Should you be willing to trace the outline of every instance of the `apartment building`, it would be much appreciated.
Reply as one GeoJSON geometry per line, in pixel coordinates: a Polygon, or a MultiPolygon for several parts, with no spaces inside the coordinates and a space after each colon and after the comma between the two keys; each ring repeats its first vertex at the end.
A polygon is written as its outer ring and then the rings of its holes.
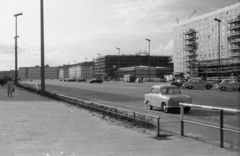
{"type": "Polygon", "coordinates": [[[183,22],[174,27],[173,32],[173,37],[174,41],[173,50],[174,74],[183,74],[186,76],[203,76],[216,77],[220,75],[223,76],[229,76],[230,74],[239,75],[240,64],[239,66],[240,58],[240,3],[236,3],[236,4],[202,15],[183,22]]]}
{"type": "MultiPolygon", "coordinates": [[[[81,63],[70,65],[69,64],[68,68],[65,68],[65,72],[67,70],[68,72],[68,76],[70,77],[66,77],[64,78],[76,79],[80,78],[81,79],[89,79],[93,78],[93,67],[94,63],[92,62],[83,62],[81,63]]],[[[60,68],[61,72],[60,70],[59,73],[63,73],[64,68],[60,68]]]]}

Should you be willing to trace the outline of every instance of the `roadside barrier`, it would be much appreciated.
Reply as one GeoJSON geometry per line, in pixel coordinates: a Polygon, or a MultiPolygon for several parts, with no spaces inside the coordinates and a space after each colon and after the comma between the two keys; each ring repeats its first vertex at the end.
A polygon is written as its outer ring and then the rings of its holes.
{"type": "Polygon", "coordinates": [[[76,105],[89,110],[91,112],[97,112],[103,115],[103,116],[107,116],[117,119],[115,120],[126,121],[133,124],[131,125],[135,126],[138,126],[148,128],[154,128],[154,119],[156,119],[157,125],[157,135],[159,138],[160,134],[160,117],[150,115],[125,109],[123,109],[106,105],[95,102],[83,100],[71,97],[64,95],[59,94],[55,94],[55,95],[57,98],[74,105],[76,105]]]}
{"type": "MultiPolygon", "coordinates": [[[[78,106],[82,108],[87,109],[91,112],[96,112],[102,114],[103,117],[108,116],[117,120],[122,121],[127,121],[128,123],[132,123],[133,126],[138,126],[146,128],[150,128],[155,129],[156,124],[157,126],[157,137],[160,137],[160,117],[146,114],[125,109],[123,109],[106,105],[95,102],[80,99],[60,94],[57,94],[54,90],[52,94],[51,91],[45,91],[44,95],[52,98],[66,102],[73,105],[78,106]]],[[[33,86],[24,84],[19,86],[20,87],[36,93],[39,94],[41,89],[37,88],[37,86],[33,86]]]]}
{"type": "Polygon", "coordinates": [[[232,129],[228,128],[224,128],[224,123],[223,119],[224,115],[223,114],[225,110],[225,112],[240,113],[240,110],[236,109],[226,108],[217,107],[202,105],[191,104],[185,103],[180,103],[180,109],[181,113],[180,117],[181,123],[181,136],[184,136],[184,122],[195,124],[207,127],[215,128],[220,130],[220,147],[223,148],[224,146],[224,133],[222,132],[227,131],[232,132],[240,134],[240,130],[232,129]],[[190,120],[188,120],[184,119],[184,106],[200,108],[205,109],[207,109],[219,111],[219,126],[216,126],[208,124],[198,122],[190,120]]]}

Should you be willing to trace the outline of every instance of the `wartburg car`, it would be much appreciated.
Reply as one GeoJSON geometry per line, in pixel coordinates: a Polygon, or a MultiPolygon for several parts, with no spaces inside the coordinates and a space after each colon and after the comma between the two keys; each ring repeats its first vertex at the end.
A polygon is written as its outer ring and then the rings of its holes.
{"type": "MultiPolygon", "coordinates": [[[[180,90],[177,86],[169,85],[156,85],[151,88],[150,93],[146,94],[145,93],[145,98],[144,103],[147,104],[149,110],[152,110],[154,106],[155,107],[158,107],[162,109],[164,111],[162,112],[168,113],[170,109],[179,109],[180,107],[179,103],[190,103],[192,102],[192,98],[188,95],[183,95],[180,90]]],[[[187,112],[189,112],[191,108],[192,107],[184,107],[184,111],[187,112]]]]}
{"type": "Polygon", "coordinates": [[[218,84],[217,87],[219,89],[222,91],[232,90],[236,90],[240,91],[240,82],[237,82],[237,80],[231,79],[224,79],[221,81],[222,82],[218,84]]]}
{"type": "Polygon", "coordinates": [[[213,84],[209,82],[205,81],[201,79],[191,79],[187,82],[183,83],[183,87],[190,89],[197,88],[202,88],[211,89],[213,86],[213,84]]]}

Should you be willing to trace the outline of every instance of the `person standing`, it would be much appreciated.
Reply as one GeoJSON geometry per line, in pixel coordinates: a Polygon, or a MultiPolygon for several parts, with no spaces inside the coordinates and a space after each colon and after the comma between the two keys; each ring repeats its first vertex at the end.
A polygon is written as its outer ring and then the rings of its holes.
{"type": "Polygon", "coordinates": [[[5,85],[6,85],[7,89],[8,97],[11,96],[12,98],[12,93],[14,90],[13,83],[11,79],[9,79],[5,85]]]}

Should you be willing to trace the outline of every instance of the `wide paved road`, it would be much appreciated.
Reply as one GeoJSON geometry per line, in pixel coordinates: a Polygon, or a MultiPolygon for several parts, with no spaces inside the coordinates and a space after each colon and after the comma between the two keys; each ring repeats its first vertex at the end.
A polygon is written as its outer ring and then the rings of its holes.
{"type": "MultiPolygon", "coordinates": [[[[161,126],[162,128],[173,132],[180,133],[179,112],[174,112],[167,114],[158,109],[151,111],[147,109],[146,105],[143,104],[144,98],[144,94],[148,93],[151,86],[159,83],[148,82],[140,84],[133,83],[115,82],[104,82],[101,84],[92,84],[80,82],[61,82],[54,80],[46,80],[46,90],[52,91],[73,97],[88,100],[119,107],[128,109],[153,115],[161,116],[161,126]]],[[[210,90],[201,89],[199,90],[193,90],[181,89],[182,93],[191,95],[193,98],[193,103],[196,104],[213,106],[231,108],[240,109],[239,101],[240,93],[238,92],[224,92],[212,89],[210,90]]],[[[193,108],[187,116],[188,118],[201,121],[207,123],[218,125],[219,119],[218,112],[214,111],[205,110],[193,108]]],[[[186,124],[185,129],[185,134],[196,137],[206,137],[210,138],[219,139],[219,130],[217,130],[190,124],[186,124]]],[[[224,120],[224,126],[229,127],[240,128],[240,116],[232,113],[225,113],[224,120]]],[[[232,134],[234,133],[225,132],[225,140],[232,142],[239,142],[240,135],[232,134]]],[[[29,83],[39,84],[41,81],[34,81],[29,83]]]]}

